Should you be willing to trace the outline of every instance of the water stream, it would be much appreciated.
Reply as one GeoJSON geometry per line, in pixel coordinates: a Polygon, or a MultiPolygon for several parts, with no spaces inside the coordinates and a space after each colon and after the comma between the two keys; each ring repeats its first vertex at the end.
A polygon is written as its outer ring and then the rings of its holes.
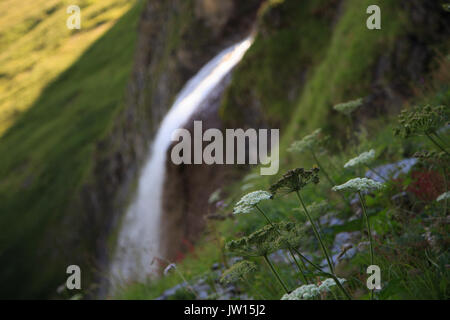
{"type": "Polygon", "coordinates": [[[224,50],[209,62],[189,81],[178,95],[174,103],[161,123],[151,147],[149,155],[140,177],[136,195],[127,212],[122,223],[122,227],[119,233],[116,251],[111,266],[111,282],[113,286],[131,281],[142,281],[155,274],[158,266],[154,258],[160,258],[160,238],[168,235],[163,235],[159,233],[162,208],[162,189],[164,184],[166,156],[167,150],[171,143],[171,136],[173,131],[182,127],[201,104],[209,95],[231,71],[242,58],[252,43],[252,39],[248,38],[224,50]]]}

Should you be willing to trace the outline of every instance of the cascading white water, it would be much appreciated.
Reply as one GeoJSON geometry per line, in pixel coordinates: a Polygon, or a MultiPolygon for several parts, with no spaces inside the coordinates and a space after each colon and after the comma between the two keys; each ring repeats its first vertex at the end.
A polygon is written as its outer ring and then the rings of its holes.
{"type": "Polygon", "coordinates": [[[199,106],[241,59],[252,43],[252,39],[248,38],[224,50],[200,70],[185,86],[177,97],[175,102],[162,122],[150,150],[150,155],[139,179],[137,194],[126,215],[119,234],[116,252],[111,267],[111,281],[113,285],[123,283],[127,281],[141,281],[150,275],[154,274],[157,266],[153,261],[155,257],[159,257],[159,240],[162,235],[159,232],[162,207],[162,190],[164,182],[165,172],[166,152],[171,143],[171,135],[176,129],[181,128],[199,106]]]}

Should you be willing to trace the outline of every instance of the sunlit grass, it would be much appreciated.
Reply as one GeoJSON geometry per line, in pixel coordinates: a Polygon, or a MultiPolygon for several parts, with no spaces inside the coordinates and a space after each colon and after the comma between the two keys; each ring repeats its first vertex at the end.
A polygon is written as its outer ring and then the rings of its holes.
{"type": "MultiPolygon", "coordinates": [[[[83,221],[83,211],[73,207],[81,185],[86,184],[92,179],[96,145],[110,130],[124,104],[124,99],[133,61],[134,50],[137,37],[137,26],[139,14],[144,2],[139,1],[81,55],[73,64],[49,83],[29,109],[18,116],[13,125],[0,138],[0,230],[0,263],[3,267],[0,279],[2,297],[46,297],[56,294],[56,289],[62,282],[67,264],[58,250],[62,240],[70,233],[74,235],[78,234],[76,222],[83,221]],[[64,226],[64,220],[73,219],[69,226],[64,226]],[[22,284],[19,289],[17,282],[22,284]]],[[[69,260],[82,264],[90,254],[93,246],[88,236],[80,236],[69,260]]],[[[86,267],[84,273],[85,280],[90,277],[91,268],[86,267]]],[[[91,223],[88,232],[98,232],[91,223]]]]}
{"type": "Polygon", "coordinates": [[[0,1],[0,135],[13,124],[18,115],[30,107],[40,94],[44,87],[81,56],[80,55],[96,40],[102,35],[133,5],[134,1],[120,0],[104,0],[100,1],[86,0],[71,1],[51,0],[29,0],[21,1],[19,6],[16,0],[0,1]],[[75,4],[81,6],[81,30],[69,30],[66,26],[66,21],[69,16],[66,12],[67,5],[75,4]]]}

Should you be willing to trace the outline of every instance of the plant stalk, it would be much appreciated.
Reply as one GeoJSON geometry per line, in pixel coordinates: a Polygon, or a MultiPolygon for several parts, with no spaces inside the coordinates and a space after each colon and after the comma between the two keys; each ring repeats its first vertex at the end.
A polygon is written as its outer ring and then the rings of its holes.
{"type": "Polygon", "coordinates": [[[331,186],[335,186],[337,184],[334,181],[328,174],[324,168],[319,161],[313,150],[311,150],[311,153],[313,157],[315,162],[316,162],[320,169],[323,173],[325,177],[331,185],[331,186]]]}
{"type": "Polygon", "coordinates": [[[385,182],[387,182],[387,179],[386,179],[380,174],[376,171],[370,166],[366,164],[366,167],[381,179],[385,182]]]}
{"type": "MultiPolygon", "coordinates": [[[[300,272],[302,280],[304,283],[308,284],[308,281],[305,275],[303,270],[297,260],[291,248],[289,246],[288,250],[291,256],[300,272]]],[[[258,205],[255,205],[256,209],[260,212],[269,224],[281,235],[277,228],[276,228],[272,222],[264,212],[260,209],[258,205]]],[[[305,268],[307,267],[304,264],[305,268]]],[[[304,265],[303,261],[302,262],[304,265]]]]}
{"type": "MultiPolygon", "coordinates": [[[[374,263],[374,253],[372,236],[370,224],[368,215],[367,214],[365,202],[363,197],[360,191],[358,191],[358,195],[362,206],[363,215],[364,215],[366,221],[366,225],[368,233],[370,248],[370,264],[373,265],[374,263]]],[[[371,290],[371,298],[373,301],[373,290],[371,290]]]]}
{"type": "Polygon", "coordinates": [[[265,255],[263,256],[265,260],[269,266],[271,270],[276,277],[279,282],[287,294],[289,294],[290,293],[286,286],[282,280],[272,264],[268,258],[267,255],[265,255]]]}
{"type": "MultiPolygon", "coordinates": [[[[445,191],[447,192],[448,190],[448,185],[447,172],[445,166],[442,167],[444,180],[445,191]]],[[[445,199],[444,206],[444,218],[447,214],[448,204],[448,199],[445,199]]]]}
{"type": "Polygon", "coordinates": [[[449,154],[444,147],[441,146],[436,140],[432,138],[430,134],[426,133],[426,135],[431,142],[441,150],[447,154],[448,156],[449,154]]]}
{"type": "Polygon", "coordinates": [[[353,300],[352,299],[350,295],[347,291],[342,285],[338,279],[334,274],[325,272],[321,269],[322,268],[311,261],[303,255],[297,250],[294,249],[295,252],[303,259],[317,270],[322,273],[334,279],[336,281],[335,282],[340,289],[349,300],[353,300]]]}
{"type": "MultiPolygon", "coordinates": [[[[335,181],[330,177],[325,169],[319,161],[314,151],[312,150],[311,149],[311,153],[315,162],[316,162],[319,167],[321,172],[322,172],[329,183],[332,187],[336,185],[335,181]]],[[[338,192],[339,196],[340,195],[343,200],[345,204],[349,206],[348,200],[346,198],[341,192],[338,192]]]]}
{"type": "Polygon", "coordinates": [[[308,211],[300,195],[299,191],[296,191],[297,196],[303,208],[306,215],[310,222],[316,237],[318,240],[324,255],[325,255],[327,262],[331,272],[332,273],[334,274],[334,269],[328,253],[320,235],[316,228],[315,224],[308,211]]]}
{"type": "Polygon", "coordinates": [[[445,139],[441,137],[437,132],[433,132],[433,135],[440,141],[445,145],[443,146],[448,146],[448,144],[446,140],[443,140],[445,139]]]}

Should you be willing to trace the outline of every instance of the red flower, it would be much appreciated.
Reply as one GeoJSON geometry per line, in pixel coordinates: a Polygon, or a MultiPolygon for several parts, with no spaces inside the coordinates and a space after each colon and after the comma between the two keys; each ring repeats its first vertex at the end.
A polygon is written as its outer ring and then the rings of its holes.
{"type": "Polygon", "coordinates": [[[444,192],[444,183],[443,178],[440,173],[433,170],[428,170],[426,171],[413,171],[411,174],[413,181],[408,187],[407,190],[412,193],[418,198],[422,200],[427,202],[435,200],[440,194],[444,192]]]}

